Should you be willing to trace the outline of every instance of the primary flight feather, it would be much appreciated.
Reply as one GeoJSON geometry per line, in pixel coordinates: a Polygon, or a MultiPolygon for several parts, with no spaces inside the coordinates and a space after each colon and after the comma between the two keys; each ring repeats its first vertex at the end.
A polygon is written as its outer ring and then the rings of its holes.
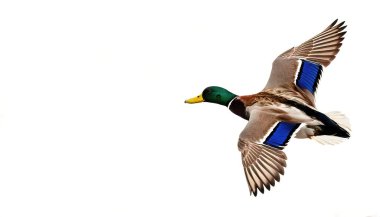
{"type": "Polygon", "coordinates": [[[283,175],[287,157],[282,150],[294,134],[296,138],[309,138],[324,144],[336,144],[350,137],[350,126],[347,118],[339,112],[321,113],[315,107],[315,93],[324,68],[329,65],[339,51],[346,32],[344,22],[338,23],[336,19],[330,26],[317,35],[298,46],[291,48],[280,55],[274,60],[270,77],[264,89],[256,94],[239,96],[221,87],[214,86],[208,87],[199,95],[184,102],[189,103],[209,102],[227,106],[233,113],[249,121],[241,133],[238,140],[238,148],[242,155],[242,162],[250,193],[256,196],[259,191],[264,193],[264,187],[270,191],[270,187],[275,185],[275,181],[280,181],[280,174],[283,175]]]}

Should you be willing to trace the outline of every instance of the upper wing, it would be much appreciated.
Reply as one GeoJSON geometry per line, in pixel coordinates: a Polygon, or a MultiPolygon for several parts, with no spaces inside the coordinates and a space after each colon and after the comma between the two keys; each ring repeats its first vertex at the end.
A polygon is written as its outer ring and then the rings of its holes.
{"type": "Polygon", "coordinates": [[[277,120],[277,116],[259,109],[251,109],[249,122],[240,135],[238,144],[239,150],[242,154],[242,160],[246,177],[251,194],[252,193],[256,196],[258,190],[263,193],[264,191],[264,186],[270,191],[270,185],[274,186],[276,181],[280,181],[280,174],[284,175],[284,167],[286,167],[286,155],[281,149],[285,146],[293,134],[300,124],[296,123],[281,122],[277,120]]]}
{"type": "Polygon", "coordinates": [[[274,62],[273,62],[271,74],[266,86],[265,89],[274,88],[281,86],[287,86],[291,84],[295,84],[303,90],[311,93],[310,99],[314,100],[314,93],[317,87],[323,68],[324,67],[328,66],[335,57],[338,52],[344,38],[345,31],[343,31],[346,27],[343,22],[337,24],[337,19],[331,24],[325,30],[297,47],[294,47],[286,51],[276,58],[274,62]]]}

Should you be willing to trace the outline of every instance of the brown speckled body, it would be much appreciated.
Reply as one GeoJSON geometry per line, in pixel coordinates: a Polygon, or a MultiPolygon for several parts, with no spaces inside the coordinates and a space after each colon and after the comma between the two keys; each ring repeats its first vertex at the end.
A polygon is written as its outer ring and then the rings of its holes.
{"type": "Polygon", "coordinates": [[[297,90],[295,85],[290,85],[286,87],[280,87],[276,88],[266,89],[256,94],[240,96],[238,98],[243,102],[246,107],[252,105],[256,103],[260,103],[260,105],[272,104],[278,102],[283,103],[287,100],[291,100],[314,107],[314,102],[313,102],[306,96],[301,92],[297,90]]]}

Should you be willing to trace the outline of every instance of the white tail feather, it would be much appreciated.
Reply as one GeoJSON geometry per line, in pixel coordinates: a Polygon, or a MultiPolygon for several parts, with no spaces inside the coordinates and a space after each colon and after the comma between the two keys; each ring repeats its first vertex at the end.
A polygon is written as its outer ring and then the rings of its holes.
{"type": "Polygon", "coordinates": [[[346,130],[350,132],[351,130],[351,126],[349,122],[349,120],[345,115],[340,112],[336,111],[331,112],[325,114],[333,120],[340,126],[346,130]]]}
{"type": "MultiPolygon", "coordinates": [[[[349,121],[349,119],[343,114],[339,112],[335,111],[327,113],[326,114],[327,116],[333,120],[340,126],[349,132],[351,131],[351,127],[349,121]]],[[[344,138],[335,136],[327,135],[322,135],[320,136],[311,136],[310,139],[314,140],[321,144],[328,144],[333,145],[338,144],[344,141],[346,139],[344,138]]]]}
{"type": "Polygon", "coordinates": [[[312,136],[309,138],[323,145],[335,145],[340,143],[344,141],[344,138],[335,136],[323,135],[321,136],[312,136]]]}

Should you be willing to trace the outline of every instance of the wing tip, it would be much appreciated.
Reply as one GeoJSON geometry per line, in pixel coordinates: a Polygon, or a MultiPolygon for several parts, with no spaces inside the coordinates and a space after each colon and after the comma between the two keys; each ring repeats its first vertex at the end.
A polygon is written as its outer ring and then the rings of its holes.
{"type": "Polygon", "coordinates": [[[341,31],[347,27],[348,26],[343,24],[345,24],[345,21],[339,22],[338,24],[338,19],[335,19],[326,29],[326,30],[334,28],[339,29],[341,31]]]}
{"type": "Polygon", "coordinates": [[[345,23],[345,21],[340,22],[338,25],[337,23],[337,28],[342,27],[345,23]]]}
{"type": "Polygon", "coordinates": [[[335,25],[338,21],[338,19],[335,19],[329,26],[329,28],[334,27],[332,26],[336,26],[335,25]]]}
{"type": "Polygon", "coordinates": [[[284,174],[284,169],[286,166],[286,154],[282,151],[267,145],[262,144],[258,147],[261,147],[260,153],[262,153],[262,155],[256,159],[252,164],[252,162],[248,165],[246,165],[247,161],[243,161],[245,177],[249,188],[250,195],[254,194],[255,198],[258,194],[258,192],[264,194],[266,188],[269,192],[272,186],[275,186],[275,183],[280,181],[280,176],[284,174]]]}

